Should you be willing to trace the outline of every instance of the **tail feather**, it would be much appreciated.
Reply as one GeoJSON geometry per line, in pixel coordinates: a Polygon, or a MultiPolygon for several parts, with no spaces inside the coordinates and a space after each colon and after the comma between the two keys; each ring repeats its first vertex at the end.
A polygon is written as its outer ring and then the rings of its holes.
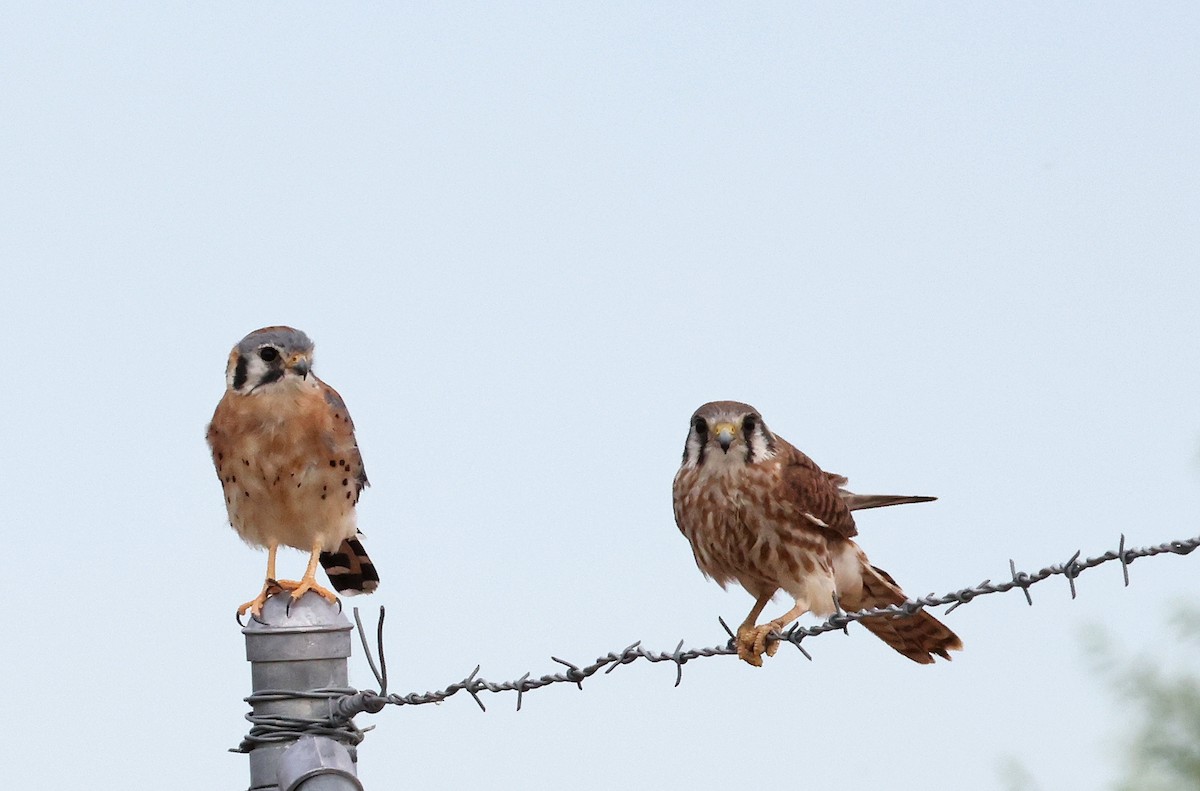
{"type": "Polygon", "coordinates": [[[843,489],[841,495],[843,501],[851,511],[906,504],[936,501],[936,497],[926,496],[878,495],[867,495],[850,492],[843,489]]]}
{"type": "MultiPolygon", "coordinates": [[[[921,610],[909,616],[882,616],[862,619],[862,625],[898,652],[917,663],[929,664],[934,662],[934,654],[950,660],[949,651],[963,650],[962,641],[950,629],[927,612],[921,610]]],[[[864,565],[862,572],[863,584],[860,600],[843,602],[844,607],[860,610],[884,607],[903,603],[906,599],[903,592],[887,572],[869,565],[864,565]]]]}
{"type": "Polygon", "coordinates": [[[370,593],[376,590],[380,581],[377,570],[367,554],[360,540],[361,533],[354,537],[344,540],[335,552],[322,552],[319,559],[335,590],[346,595],[355,595],[361,593],[370,593]]]}

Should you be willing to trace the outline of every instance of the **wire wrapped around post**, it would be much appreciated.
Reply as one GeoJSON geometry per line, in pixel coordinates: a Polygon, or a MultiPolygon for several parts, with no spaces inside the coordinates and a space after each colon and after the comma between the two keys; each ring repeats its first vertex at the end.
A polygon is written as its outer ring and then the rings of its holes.
{"type": "Polygon", "coordinates": [[[274,596],[265,603],[261,617],[244,626],[247,659],[251,664],[253,693],[245,699],[253,708],[246,716],[253,726],[236,751],[250,754],[251,791],[293,791],[316,788],[344,791],[363,791],[356,775],[356,746],[364,736],[349,717],[339,710],[338,700],[356,691],[348,686],[347,660],[351,652],[351,625],[338,606],[310,592],[294,603],[288,594],[274,596]]]}

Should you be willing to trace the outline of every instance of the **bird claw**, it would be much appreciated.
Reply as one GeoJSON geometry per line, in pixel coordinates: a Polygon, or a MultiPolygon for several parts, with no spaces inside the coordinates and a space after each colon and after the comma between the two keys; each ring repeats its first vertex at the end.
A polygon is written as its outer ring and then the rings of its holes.
{"type": "Polygon", "coordinates": [[[290,605],[299,600],[306,593],[310,591],[326,599],[329,603],[338,605],[340,613],[341,604],[340,599],[332,592],[316,583],[315,579],[305,578],[298,582],[286,581],[279,582],[281,586],[291,591],[284,614],[290,618],[290,605]]]}
{"type": "Polygon", "coordinates": [[[768,643],[768,636],[773,632],[781,628],[781,624],[773,621],[762,625],[756,626],[745,624],[738,628],[736,639],[736,645],[738,657],[749,664],[758,667],[763,665],[763,654],[769,657],[774,656],[778,650],[779,644],[778,638],[768,643]]]}
{"type": "Polygon", "coordinates": [[[235,618],[240,625],[244,625],[240,618],[249,610],[252,621],[265,625],[267,624],[261,619],[262,609],[266,602],[270,597],[286,590],[290,590],[300,585],[300,583],[288,580],[277,580],[268,578],[264,583],[263,587],[258,596],[238,607],[235,618]]]}
{"type": "MultiPolygon", "coordinates": [[[[268,626],[269,624],[252,611],[250,615],[250,620],[263,626],[268,626]]],[[[238,612],[235,615],[235,619],[240,627],[246,628],[246,624],[242,622],[241,617],[245,611],[239,608],[238,612]]]]}
{"type": "Polygon", "coordinates": [[[285,609],[285,617],[290,617],[291,604],[303,597],[305,593],[311,591],[324,598],[332,604],[337,604],[340,614],[342,605],[336,594],[317,584],[315,580],[307,577],[298,581],[267,579],[262,590],[257,597],[239,606],[235,617],[238,623],[243,626],[241,618],[248,610],[253,621],[266,625],[261,616],[263,607],[268,599],[274,595],[289,592],[288,600],[285,609]]]}
{"type": "Polygon", "coordinates": [[[296,584],[291,590],[290,598],[294,601],[298,600],[306,593],[311,591],[323,597],[332,604],[337,603],[338,599],[335,593],[319,585],[313,579],[305,579],[296,584]]]}

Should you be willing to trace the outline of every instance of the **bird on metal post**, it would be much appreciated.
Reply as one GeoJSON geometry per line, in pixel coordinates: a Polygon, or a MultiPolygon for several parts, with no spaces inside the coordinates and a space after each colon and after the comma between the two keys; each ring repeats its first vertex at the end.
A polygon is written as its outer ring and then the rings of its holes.
{"type": "Polygon", "coordinates": [[[373,592],[379,585],[379,575],[363,547],[356,525],[355,507],[362,491],[368,484],[351,419],[341,396],[311,372],[314,345],[305,333],[287,326],[273,326],[253,331],[234,346],[227,361],[226,390],[208,427],[207,439],[224,493],[229,522],[246,543],[268,550],[266,579],[258,595],[238,608],[239,617],[248,610],[257,618],[269,595],[288,590],[294,601],[310,590],[334,603],[337,595],[318,584],[314,575],[320,562],[335,590],[348,595],[373,592]],[[289,546],[311,553],[305,574],[297,581],[276,578],[276,556],[279,546],[289,546]]]}
{"type": "MultiPolygon", "coordinates": [[[[873,565],[852,538],[858,534],[852,511],[937,499],[929,496],[861,495],[846,490],[847,478],[821,470],[809,457],[769,430],[756,408],[733,400],[705,403],[692,416],[681,465],[673,484],[673,508],[678,527],[690,542],[698,568],[724,588],[731,581],[739,584],[756,599],[753,608],[738,629],[735,640],[739,658],[761,667],[763,654],[774,655],[779,643],[767,639],[808,611],[825,618],[841,609],[855,611],[904,603],[906,596],[890,575],[873,565]],[[795,606],[783,615],[763,624],[755,623],[769,601],[780,590],[793,598],[795,606]]],[[[923,609],[909,616],[865,618],[861,624],[898,652],[918,663],[932,664],[934,654],[950,660],[949,651],[963,648],[959,637],[923,609]]]]}

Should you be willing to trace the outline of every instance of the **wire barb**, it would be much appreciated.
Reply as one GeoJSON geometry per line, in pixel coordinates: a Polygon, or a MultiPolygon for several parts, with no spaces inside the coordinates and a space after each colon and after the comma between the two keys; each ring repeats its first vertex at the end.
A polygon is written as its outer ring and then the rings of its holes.
{"type": "MultiPolygon", "coordinates": [[[[566,666],[570,669],[563,680],[576,682],[578,689],[583,690],[582,681],[586,676],[577,665],[562,659],[552,656],[551,660],[566,666]]],[[[560,676],[563,674],[557,674],[560,676]]]]}
{"type": "Polygon", "coordinates": [[[676,664],[676,679],[674,687],[678,687],[682,680],[682,668],[687,659],[683,659],[681,653],[685,640],[681,639],[677,645],[675,650],[672,655],[672,659],[676,664]]]}
{"type": "Polygon", "coordinates": [[[1030,576],[1024,572],[1017,572],[1014,559],[1010,559],[1009,562],[1013,586],[1021,588],[1030,607],[1033,603],[1028,588],[1032,584],[1030,576]]]}
{"type": "MultiPolygon", "coordinates": [[[[584,667],[554,656],[550,659],[566,670],[533,678],[530,672],[513,681],[493,682],[479,676],[480,665],[462,680],[434,692],[402,694],[386,693],[387,671],[383,656],[383,611],[381,607],[377,636],[379,658],[377,673],[356,608],[355,618],[371,667],[383,691],[321,690],[311,694],[282,691],[261,692],[247,701],[258,700],[260,695],[304,696],[313,694],[330,698],[338,717],[321,723],[258,722],[241,748],[278,739],[294,738],[297,731],[310,732],[324,728],[353,729],[352,738],[361,740],[361,732],[348,719],[361,712],[376,712],[388,705],[400,706],[439,703],[463,690],[486,712],[480,693],[517,692],[517,710],[522,709],[525,693],[558,683],[572,683],[582,690],[584,681],[602,670],[605,674],[640,659],[653,663],[670,662],[675,666],[675,686],[681,685],[683,664],[696,658],[735,655],[735,635],[723,618],[717,620],[730,639],[723,645],[700,648],[685,648],[682,639],[670,653],[647,650],[638,640],[618,652],[610,652],[584,667]]],[[[1028,603],[1032,604],[1029,588],[1053,576],[1063,575],[1068,579],[1073,599],[1077,593],[1074,580],[1085,571],[1116,559],[1120,562],[1125,585],[1129,585],[1128,566],[1134,559],[1168,553],[1186,556],[1200,546],[1200,536],[1136,549],[1127,548],[1122,534],[1117,551],[1082,560],[1079,550],[1065,563],[1052,565],[1031,574],[1017,569],[1014,561],[1009,560],[1011,580],[993,584],[991,580],[942,595],[930,595],[891,606],[853,612],[838,612],[817,626],[792,626],[774,639],[794,645],[806,659],[814,659],[800,642],[827,632],[843,630],[852,622],[875,617],[907,617],[924,609],[949,605],[946,614],[981,596],[1021,589],[1028,603]]]]}
{"type": "Polygon", "coordinates": [[[1118,551],[1120,559],[1125,587],[1129,586],[1130,582],[1128,570],[1128,565],[1129,561],[1126,556],[1125,545],[1126,538],[1123,532],[1120,536],[1118,551]]]}
{"type": "Polygon", "coordinates": [[[1081,571],[1076,562],[1082,551],[1078,549],[1067,562],[1064,566],[1063,572],[1069,583],[1072,601],[1076,599],[1076,592],[1075,579],[1081,571]]]}
{"type": "Polygon", "coordinates": [[[841,622],[843,633],[849,635],[848,628],[850,621],[844,619],[846,614],[841,604],[839,597],[835,591],[832,596],[835,612],[830,617],[830,621],[834,621],[841,622]]]}
{"type": "Polygon", "coordinates": [[[469,676],[459,683],[458,687],[467,691],[473,698],[483,712],[486,712],[486,707],[478,695],[475,686],[475,677],[481,669],[481,665],[476,665],[474,669],[469,676]]]}
{"type": "Polygon", "coordinates": [[[781,639],[790,643],[795,646],[802,655],[811,662],[814,659],[811,655],[800,643],[804,635],[797,637],[795,635],[800,626],[798,623],[790,627],[784,634],[781,639]]]}
{"type": "Polygon", "coordinates": [[[525,690],[525,681],[530,677],[530,672],[526,672],[521,678],[516,681],[517,696],[516,711],[520,712],[523,699],[523,694],[525,690]]]}

